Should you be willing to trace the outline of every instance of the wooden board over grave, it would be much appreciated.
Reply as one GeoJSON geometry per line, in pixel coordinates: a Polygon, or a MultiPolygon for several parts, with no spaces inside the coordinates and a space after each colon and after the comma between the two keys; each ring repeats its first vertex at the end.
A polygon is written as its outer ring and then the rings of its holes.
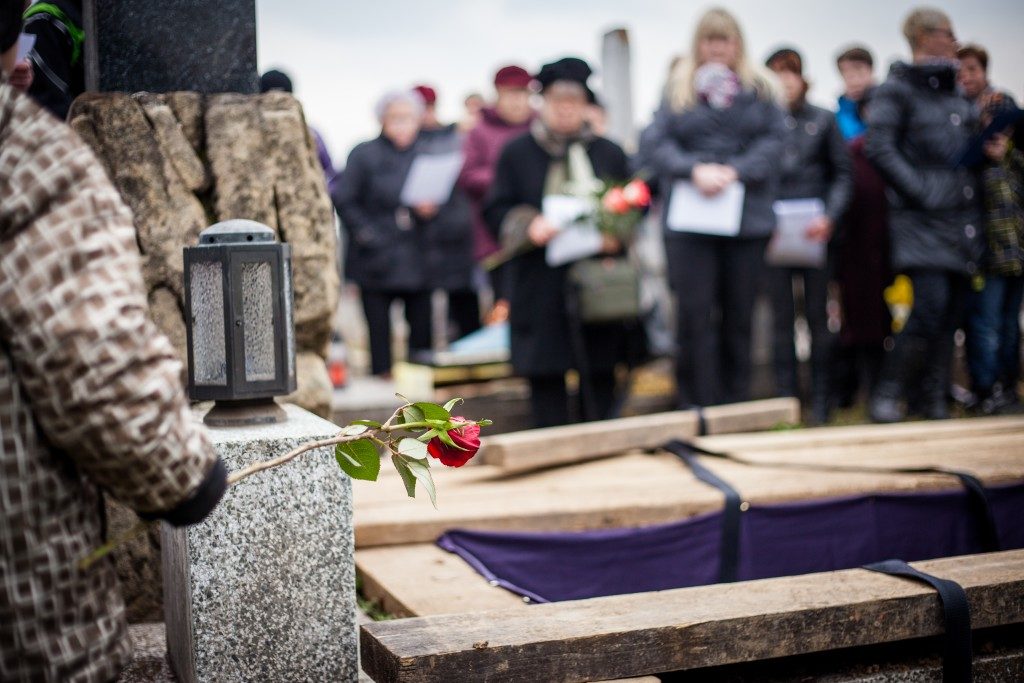
{"type": "MultiPolygon", "coordinates": [[[[377,681],[499,680],[522,681],[591,681],[762,660],[934,636],[943,632],[942,614],[935,591],[920,583],[858,569],[531,606],[527,609],[478,612],[370,623],[361,627],[361,651],[364,670],[377,681]]],[[[1024,623],[1024,550],[913,563],[920,570],[958,582],[966,589],[975,629],[1024,623]]]]}
{"type": "MultiPolygon", "coordinates": [[[[495,465],[435,470],[439,509],[434,511],[425,495],[410,501],[395,473],[386,467],[377,483],[354,482],[357,549],[431,542],[449,529],[561,531],[638,526],[675,521],[722,508],[722,494],[697,480],[672,454],[627,452],[619,456],[512,476],[495,465]]],[[[753,466],[703,457],[704,464],[734,485],[749,502],[765,504],[869,493],[950,490],[961,486],[953,476],[932,474],[817,471],[813,465],[887,468],[944,467],[973,473],[989,486],[1024,481],[1024,416],[893,425],[812,429],[744,435],[711,436],[693,440],[706,449],[725,451],[765,465],[753,466]],[[799,464],[810,468],[772,467],[771,463],[799,464]]],[[[544,449],[542,438],[531,448],[544,449]]]]}

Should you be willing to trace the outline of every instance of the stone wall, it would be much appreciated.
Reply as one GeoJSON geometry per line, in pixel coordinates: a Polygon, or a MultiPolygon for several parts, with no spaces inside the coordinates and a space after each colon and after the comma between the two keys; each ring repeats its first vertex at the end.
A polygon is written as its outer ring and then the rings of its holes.
{"type": "Polygon", "coordinates": [[[196,243],[199,232],[217,221],[235,218],[253,219],[271,227],[292,248],[297,352],[298,390],[290,399],[318,415],[329,417],[331,388],[324,361],[339,293],[334,215],[315,148],[300,105],[290,94],[275,92],[262,95],[210,94],[180,92],[163,94],[89,93],[75,101],[69,117],[71,126],[92,147],[133,212],[153,319],[185,357],[182,247],[196,243]]]}
{"type": "MultiPolygon", "coordinates": [[[[332,388],[324,361],[339,293],[334,216],[323,175],[300,104],[286,92],[250,95],[179,92],[162,94],[87,93],[74,102],[69,123],[94,150],[133,213],[153,320],[185,358],[186,339],[183,312],[183,246],[196,244],[199,232],[217,221],[234,218],[253,219],[269,225],[292,248],[297,354],[297,392],[286,398],[323,417],[329,417],[332,388]]],[[[120,548],[113,554],[128,605],[130,622],[162,620],[159,535],[155,531],[120,548]]],[[[135,514],[108,501],[108,514],[114,534],[134,524],[135,514]]]]}

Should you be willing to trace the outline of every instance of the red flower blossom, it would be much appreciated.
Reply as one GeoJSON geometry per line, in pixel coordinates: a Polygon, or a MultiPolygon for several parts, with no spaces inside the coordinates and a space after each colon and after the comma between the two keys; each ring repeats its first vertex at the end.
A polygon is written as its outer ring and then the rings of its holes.
{"type": "Polygon", "coordinates": [[[480,427],[476,424],[471,424],[464,417],[452,416],[451,422],[457,425],[464,422],[464,426],[457,427],[448,431],[449,436],[457,447],[453,447],[442,442],[440,437],[435,437],[428,442],[427,447],[429,454],[447,466],[454,467],[461,467],[474,457],[480,447],[480,427]]]}
{"type": "Polygon", "coordinates": [[[602,200],[604,208],[612,214],[620,215],[627,213],[630,209],[630,203],[627,201],[622,188],[618,187],[613,187],[607,191],[602,200]]]}
{"type": "Polygon", "coordinates": [[[630,206],[636,208],[643,208],[649,206],[651,199],[651,193],[649,188],[645,182],[639,179],[635,179],[626,185],[623,189],[623,196],[630,206]]]}

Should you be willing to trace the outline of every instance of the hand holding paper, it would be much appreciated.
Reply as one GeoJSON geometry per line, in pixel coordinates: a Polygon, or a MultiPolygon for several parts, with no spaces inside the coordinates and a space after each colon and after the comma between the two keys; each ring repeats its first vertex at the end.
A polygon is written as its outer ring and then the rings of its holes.
{"type": "Polygon", "coordinates": [[[463,161],[462,153],[457,151],[443,154],[421,154],[415,157],[404,184],[401,194],[401,200],[404,206],[415,207],[428,204],[443,205],[448,201],[462,167],[463,161]]]}

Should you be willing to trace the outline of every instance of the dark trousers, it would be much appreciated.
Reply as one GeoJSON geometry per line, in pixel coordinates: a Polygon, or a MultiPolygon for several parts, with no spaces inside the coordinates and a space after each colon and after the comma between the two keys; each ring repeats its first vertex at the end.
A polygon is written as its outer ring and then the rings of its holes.
{"type": "Polygon", "coordinates": [[[431,348],[431,329],[432,311],[430,291],[387,291],[363,289],[361,293],[363,307],[367,322],[370,346],[372,375],[382,375],[391,371],[391,321],[390,312],[392,304],[397,300],[403,301],[405,310],[405,318],[409,326],[409,334],[408,345],[410,353],[431,348]]]}
{"type": "MultiPolygon", "coordinates": [[[[577,395],[571,410],[564,375],[529,377],[531,396],[531,409],[534,427],[538,428],[568,424],[583,414],[582,394],[577,395]]],[[[610,419],[615,401],[615,379],[613,373],[591,373],[589,380],[589,388],[598,419],[610,419]]]]}
{"type": "Polygon", "coordinates": [[[665,239],[670,282],[677,298],[677,346],[676,369],[679,407],[702,406],[747,400],[750,394],[752,314],[763,270],[764,250],[768,239],[747,239],[678,234],[665,239]]]}
{"type": "Polygon", "coordinates": [[[904,328],[894,341],[893,358],[909,367],[903,389],[911,400],[916,399],[913,393],[919,388],[922,401],[941,401],[948,391],[953,353],[955,332],[961,322],[970,282],[965,276],[950,271],[930,269],[913,269],[906,272],[913,286],[913,307],[904,328]]]}
{"type": "Polygon", "coordinates": [[[448,319],[457,328],[455,339],[461,338],[481,328],[480,306],[477,292],[471,289],[448,291],[448,319]]]}
{"type": "Polygon", "coordinates": [[[794,289],[795,280],[801,282],[803,291],[802,306],[811,336],[812,392],[816,400],[823,400],[828,390],[828,376],[832,336],[828,328],[827,300],[828,288],[828,271],[824,269],[768,267],[767,272],[767,288],[773,310],[773,348],[776,394],[780,396],[800,396],[794,326],[798,309],[794,289]]]}
{"type": "Polygon", "coordinates": [[[1019,319],[1024,291],[1024,277],[988,276],[983,290],[971,293],[967,323],[967,358],[974,391],[983,396],[990,394],[997,381],[1006,389],[1015,392],[1020,373],[1020,347],[1021,335],[1019,319]]]}

